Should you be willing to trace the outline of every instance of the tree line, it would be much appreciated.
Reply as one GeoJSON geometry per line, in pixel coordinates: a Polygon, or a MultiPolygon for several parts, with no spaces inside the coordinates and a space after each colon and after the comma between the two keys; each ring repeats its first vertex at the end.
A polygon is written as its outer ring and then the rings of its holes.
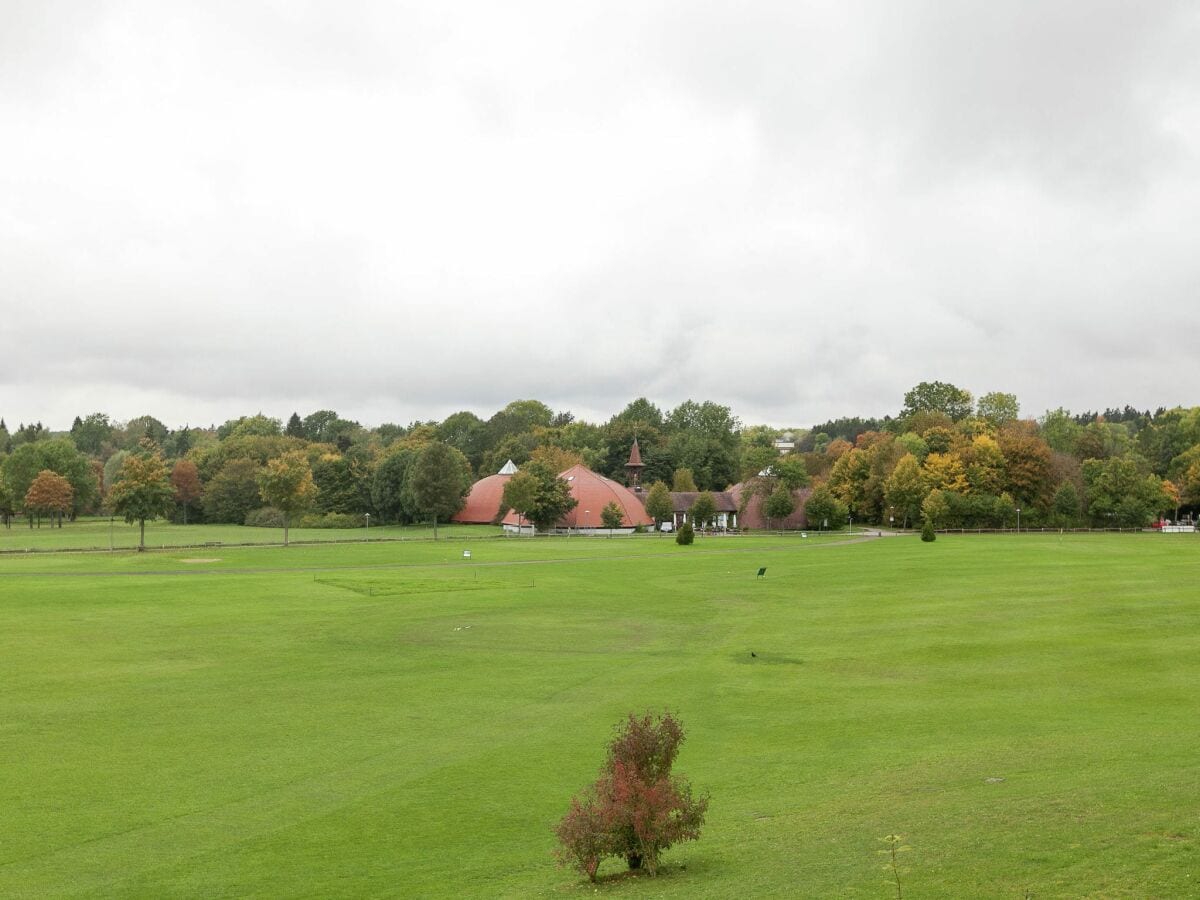
{"type": "MultiPolygon", "coordinates": [[[[1023,419],[1015,395],[995,391],[978,397],[952,384],[924,381],[905,394],[902,409],[881,419],[846,417],[808,429],[745,425],[724,405],[689,400],[667,411],[640,397],[604,423],[585,422],[536,400],[516,400],[486,419],[465,410],[443,420],[367,427],[327,409],[279,420],[259,414],[229,420],[219,426],[170,428],[151,415],[119,423],[100,412],[77,418],[67,433],[23,423],[11,433],[0,419],[0,514],[7,525],[18,515],[59,524],[81,514],[117,513],[118,486],[149,459],[161,460],[156,513],[180,521],[315,527],[427,521],[444,521],[458,509],[473,479],[497,472],[508,459],[543,476],[579,463],[621,482],[633,439],[641,446],[643,484],[653,489],[656,518],[670,516],[663,508],[665,490],[717,492],[742,481],[764,496],[768,516],[789,516],[797,488],[812,485],[805,507],[812,526],[854,521],[910,526],[927,519],[942,527],[1007,526],[1019,516],[1028,525],[1138,526],[1162,514],[1175,517],[1200,506],[1200,407],[1139,412],[1128,406],[1082,416],[1061,408],[1023,419]],[[782,457],[776,445],[786,433],[792,448],[782,457]]],[[[555,504],[524,501],[543,520],[555,504]]]]}

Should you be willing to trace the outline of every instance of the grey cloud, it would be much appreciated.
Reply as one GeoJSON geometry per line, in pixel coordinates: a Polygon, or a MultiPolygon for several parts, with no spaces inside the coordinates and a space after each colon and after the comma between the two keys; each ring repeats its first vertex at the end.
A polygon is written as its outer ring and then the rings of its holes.
{"type": "Polygon", "coordinates": [[[0,416],[68,425],[73,415],[101,408],[123,419],[149,411],[173,423],[327,407],[368,422],[438,417],[465,407],[485,415],[519,395],[603,419],[643,393],[666,407],[692,396],[727,402],[744,421],[799,425],[839,415],[895,413],[906,389],[922,379],[952,380],[973,391],[1015,390],[1028,414],[1048,407],[1193,402],[1163,365],[1164,336],[1198,334],[1194,237],[1200,227],[1200,16],[1184,3],[861,3],[627,4],[595,9],[548,3],[452,8],[429,3],[325,5],[147,3],[16,5],[0,45],[0,217],[0,309],[7,365],[0,373],[0,416]]]}

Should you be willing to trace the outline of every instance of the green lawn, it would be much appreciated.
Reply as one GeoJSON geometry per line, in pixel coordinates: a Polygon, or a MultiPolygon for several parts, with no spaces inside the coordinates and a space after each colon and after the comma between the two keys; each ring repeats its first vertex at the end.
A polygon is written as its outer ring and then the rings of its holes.
{"type": "Polygon", "coordinates": [[[662,538],[498,540],[483,529],[447,541],[0,557],[0,896],[455,896],[596,896],[585,879],[552,865],[552,827],[572,795],[595,776],[611,726],[629,710],[671,707],[690,730],[677,768],[713,797],[703,839],[669,851],[659,879],[629,878],[608,862],[598,894],[616,897],[895,897],[876,851],[890,831],[905,835],[905,897],[1179,897],[1199,894],[1197,782],[1200,741],[1200,541],[1193,535],[942,536],[931,546],[909,536],[856,543],[843,538],[701,538],[689,549],[662,538]]]}

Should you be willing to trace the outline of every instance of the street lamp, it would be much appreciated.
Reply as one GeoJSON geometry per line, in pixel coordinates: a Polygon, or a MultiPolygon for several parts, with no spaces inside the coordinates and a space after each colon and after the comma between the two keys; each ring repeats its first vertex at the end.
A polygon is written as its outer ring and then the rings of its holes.
{"type": "Polygon", "coordinates": [[[365,535],[364,540],[369,542],[369,524],[370,516],[369,512],[364,514],[365,524],[365,535]]]}
{"type": "Polygon", "coordinates": [[[1021,532],[1020,531],[1020,519],[1021,509],[1016,507],[1017,523],[1017,533],[1021,532]]]}
{"type": "Polygon", "coordinates": [[[894,529],[894,506],[890,507],[889,523],[890,527],[894,529]]]}
{"type": "Polygon", "coordinates": [[[852,534],[853,532],[853,523],[852,512],[848,512],[849,524],[849,533],[852,534]]]}

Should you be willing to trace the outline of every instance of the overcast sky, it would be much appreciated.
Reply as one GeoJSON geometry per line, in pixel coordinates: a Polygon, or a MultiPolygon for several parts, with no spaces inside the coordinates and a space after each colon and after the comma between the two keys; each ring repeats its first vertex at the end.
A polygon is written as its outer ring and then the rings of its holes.
{"type": "Polygon", "coordinates": [[[1143,0],[731,2],[535,3],[0,0],[0,417],[67,428],[75,414],[154,415],[172,426],[331,408],[369,425],[441,417],[463,408],[487,416],[512,399],[533,397],[591,419],[605,419],[640,394],[667,408],[689,397],[728,403],[744,422],[804,426],[836,416],[896,413],[906,390],[923,379],[1016,393],[1027,416],[1055,407],[1200,404],[1200,4],[1143,0]]]}

